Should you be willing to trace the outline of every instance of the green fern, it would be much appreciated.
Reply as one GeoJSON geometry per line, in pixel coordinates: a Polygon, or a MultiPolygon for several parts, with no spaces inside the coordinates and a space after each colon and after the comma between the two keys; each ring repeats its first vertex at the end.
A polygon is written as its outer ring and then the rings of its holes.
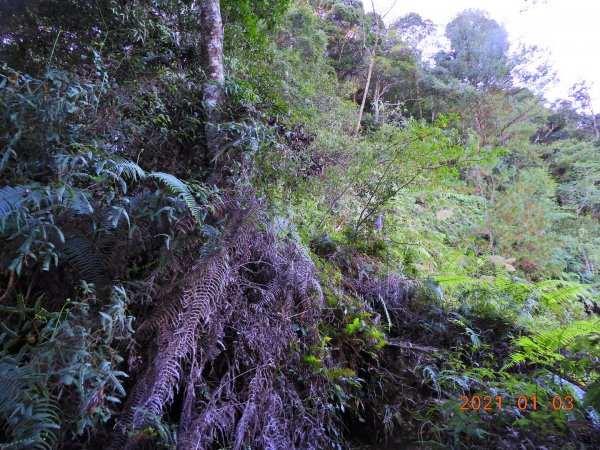
{"type": "MultiPolygon", "coordinates": [[[[147,178],[153,178],[161,182],[165,185],[184,202],[189,211],[196,221],[199,227],[201,227],[205,218],[205,214],[197,202],[189,188],[188,185],[176,177],[170,174],[161,172],[155,172],[148,174],[147,178]]],[[[207,188],[201,188],[204,194],[209,191],[207,188]]]]}
{"type": "Polygon", "coordinates": [[[49,450],[53,448],[57,437],[54,431],[60,428],[59,409],[42,382],[43,375],[33,372],[29,365],[21,365],[19,359],[4,355],[0,359],[0,408],[0,416],[8,425],[8,441],[0,443],[0,448],[4,450],[13,449],[40,449],[49,450]]]}
{"type": "Polygon", "coordinates": [[[533,295],[547,305],[554,305],[567,302],[578,299],[583,296],[592,295],[590,289],[589,285],[559,280],[545,280],[537,283],[533,283],[513,277],[500,276],[496,277],[477,278],[465,276],[436,276],[434,279],[436,283],[443,287],[456,287],[463,286],[465,287],[478,286],[489,289],[496,292],[504,292],[512,295],[517,300],[524,296],[533,295]]]}
{"type": "Polygon", "coordinates": [[[108,275],[109,271],[106,263],[99,252],[95,248],[93,242],[87,237],[79,236],[66,241],[61,250],[62,255],[73,267],[81,279],[94,284],[96,289],[99,294],[104,294],[111,285],[111,281],[108,275]]]}
{"type": "Polygon", "coordinates": [[[540,364],[548,366],[553,366],[559,361],[563,360],[564,356],[557,352],[561,349],[569,347],[578,339],[587,337],[600,332],[600,321],[576,321],[564,326],[560,326],[551,330],[533,329],[530,336],[524,336],[516,340],[515,344],[522,349],[511,356],[511,361],[504,366],[503,370],[507,369],[519,363],[527,363],[540,364]]]}
{"type": "Polygon", "coordinates": [[[113,160],[114,165],[116,170],[119,175],[124,176],[133,180],[136,181],[143,179],[146,175],[146,172],[137,164],[131,161],[122,158],[118,158],[113,160]]]}
{"type": "Polygon", "coordinates": [[[25,189],[21,186],[12,187],[10,186],[6,186],[0,189],[0,220],[2,220],[12,211],[18,209],[21,204],[23,200],[23,194],[25,189]]]}
{"type": "Polygon", "coordinates": [[[540,297],[541,300],[550,305],[561,303],[578,298],[582,296],[591,295],[590,290],[590,286],[584,284],[565,282],[561,282],[562,287],[556,288],[556,287],[548,292],[543,293],[540,297]]]}
{"type": "Polygon", "coordinates": [[[441,286],[445,286],[450,287],[454,286],[477,285],[489,285],[490,281],[486,279],[477,278],[466,276],[455,276],[451,275],[447,276],[440,275],[434,277],[435,282],[441,286]]]}

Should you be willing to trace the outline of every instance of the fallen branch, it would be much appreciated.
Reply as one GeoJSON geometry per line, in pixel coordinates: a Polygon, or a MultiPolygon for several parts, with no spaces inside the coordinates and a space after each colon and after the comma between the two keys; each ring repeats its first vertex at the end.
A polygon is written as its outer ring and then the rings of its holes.
{"type": "MultiPolygon", "coordinates": [[[[422,346],[413,344],[409,342],[395,341],[388,341],[386,345],[388,346],[400,348],[408,350],[423,352],[428,353],[441,353],[440,349],[434,347],[422,346]]],[[[437,355],[440,356],[442,355],[437,355]]]]}

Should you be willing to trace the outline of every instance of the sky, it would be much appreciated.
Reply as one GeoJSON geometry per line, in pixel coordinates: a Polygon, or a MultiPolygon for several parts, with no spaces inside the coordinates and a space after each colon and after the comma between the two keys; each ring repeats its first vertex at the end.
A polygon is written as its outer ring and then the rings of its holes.
{"type": "MultiPolygon", "coordinates": [[[[600,109],[600,0],[539,0],[533,6],[531,1],[521,0],[395,0],[373,0],[378,13],[382,14],[390,10],[384,20],[387,22],[411,12],[419,13],[423,18],[432,20],[441,29],[460,12],[466,9],[480,9],[488,12],[491,18],[504,25],[508,32],[511,43],[523,42],[528,45],[535,45],[547,49],[548,59],[557,73],[559,82],[548,90],[546,96],[548,100],[568,97],[569,87],[582,79],[587,80],[592,86],[590,93],[596,114],[600,109]]],[[[363,0],[366,11],[372,10],[370,0],[363,0]]]]}

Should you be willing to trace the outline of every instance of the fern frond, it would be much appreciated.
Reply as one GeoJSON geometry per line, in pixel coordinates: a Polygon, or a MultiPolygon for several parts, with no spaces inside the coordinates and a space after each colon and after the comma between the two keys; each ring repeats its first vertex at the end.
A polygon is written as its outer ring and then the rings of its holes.
{"type": "Polygon", "coordinates": [[[60,429],[59,409],[55,401],[51,399],[46,389],[42,375],[33,371],[30,366],[24,365],[16,358],[4,355],[0,359],[0,408],[0,418],[8,424],[9,441],[0,443],[0,449],[35,449],[52,450],[57,437],[54,430],[60,429]]]}
{"type": "Polygon", "coordinates": [[[92,241],[86,237],[80,236],[66,241],[61,250],[65,259],[70,263],[77,272],[81,279],[94,284],[98,293],[102,293],[111,285],[111,281],[108,275],[108,269],[106,264],[102,257],[95,249],[92,241]]]}
{"type": "Polygon", "coordinates": [[[6,186],[0,189],[0,220],[6,216],[7,214],[16,209],[22,204],[23,198],[24,188],[21,186],[11,187],[13,186],[6,186]]]}
{"type": "Polygon", "coordinates": [[[117,174],[124,177],[129,178],[135,181],[143,179],[146,175],[146,172],[137,164],[131,161],[122,158],[118,158],[113,160],[117,174]]]}
{"type": "Polygon", "coordinates": [[[563,347],[567,347],[571,344],[578,338],[587,336],[591,334],[600,332],[600,321],[593,322],[585,321],[577,321],[553,330],[539,331],[535,330],[533,335],[536,344],[548,349],[555,351],[563,347]]]}
{"type": "Polygon", "coordinates": [[[528,282],[515,277],[499,276],[501,277],[495,277],[490,280],[493,287],[496,290],[504,292],[511,292],[515,294],[524,294],[532,292],[535,290],[535,286],[528,282]]]}
{"type": "Polygon", "coordinates": [[[547,292],[560,287],[564,285],[566,281],[560,280],[551,279],[549,280],[544,280],[540,281],[535,284],[536,288],[537,289],[543,292],[547,292]]]}
{"type": "Polygon", "coordinates": [[[573,300],[586,295],[591,295],[590,290],[590,285],[569,282],[562,280],[545,280],[535,284],[513,277],[496,277],[476,278],[465,276],[437,276],[433,279],[441,286],[449,287],[462,286],[486,286],[498,292],[510,293],[514,297],[518,297],[531,294],[536,296],[543,302],[548,305],[552,305],[573,300]]]}
{"type": "Polygon", "coordinates": [[[531,336],[524,336],[516,340],[516,344],[522,349],[511,356],[511,362],[504,366],[503,370],[513,366],[519,363],[526,362],[546,365],[551,366],[565,358],[558,351],[571,345],[578,339],[597,334],[600,330],[600,321],[578,321],[549,330],[533,329],[531,336]]]}
{"type": "Polygon", "coordinates": [[[462,285],[482,285],[489,284],[489,281],[485,279],[471,277],[465,276],[435,276],[434,279],[439,285],[448,287],[462,285]]]}
{"type": "Polygon", "coordinates": [[[170,174],[161,172],[155,172],[148,174],[147,178],[153,178],[160,181],[165,185],[184,202],[193,217],[196,221],[199,227],[202,225],[205,217],[204,213],[196,201],[188,186],[182,181],[176,177],[170,174]]]}
{"type": "Polygon", "coordinates": [[[560,282],[566,286],[541,294],[540,299],[546,303],[551,305],[577,299],[582,296],[590,294],[589,290],[590,286],[584,284],[560,282]]]}

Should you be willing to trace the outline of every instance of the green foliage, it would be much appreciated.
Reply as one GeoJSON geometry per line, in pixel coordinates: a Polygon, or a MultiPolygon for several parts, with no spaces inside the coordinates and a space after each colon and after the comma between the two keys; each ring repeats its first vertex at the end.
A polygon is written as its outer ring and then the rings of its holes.
{"type": "Polygon", "coordinates": [[[564,316],[581,308],[580,300],[587,298],[596,298],[592,286],[563,280],[545,280],[535,283],[504,274],[499,276],[485,275],[479,278],[460,275],[438,275],[434,277],[435,283],[447,290],[445,294],[458,295],[463,305],[472,302],[476,305],[486,302],[505,313],[527,316],[533,307],[537,310],[552,311],[564,316]]]}
{"type": "Polygon", "coordinates": [[[137,429],[130,431],[130,435],[134,437],[136,442],[151,445],[155,448],[164,449],[172,449],[176,447],[177,443],[177,431],[167,423],[163,422],[160,417],[143,412],[144,416],[147,421],[146,427],[142,429],[137,429]]]}
{"type": "Polygon", "coordinates": [[[226,42],[235,42],[238,47],[242,41],[248,49],[255,50],[257,46],[264,46],[267,44],[268,33],[273,30],[278,23],[290,4],[290,0],[263,0],[259,1],[241,0],[228,0],[221,3],[222,12],[226,26],[225,30],[226,38],[226,42]]]}
{"type": "MultiPolygon", "coordinates": [[[[290,140],[272,135],[257,153],[260,170],[255,180],[276,213],[297,226],[299,238],[312,249],[322,275],[327,306],[335,318],[321,332],[327,339],[304,360],[320,373],[327,372],[329,351],[340,355],[357,375],[356,361],[381,361],[381,347],[390,342],[379,322],[384,316],[393,331],[398,316],[384,305],[379,317],[366,313],[352,291],[352,278],[365,279],[380,271],[402,271],[405,275],[427,280],[422,290],[430,307],[440,307],[443,324],[429,323],[427,330],[451,330],[452,339],[452,355],[444,353],[439,367],[430,360],[423,368],[422,379],[444,398],[462,393],[495,393],[514,403],[519,395],[538,395],[546,403],[558,388],[530,378],[536,366],[531,361],[512,370],[500,370],[511,358],[507,350],[513,336],[525,335],[535,328],[567,323],[582,314],[582,301],[589,302],[596,297],[590,278],[579,277],[576,268],[594,266],[594,247],[575,235],[573,223],[584,223],[555,202],[565,180],[553,178],[552,162],[532,137],[550,113],[530,90],[513,88],[513,70],[533,54],[531,49],[509,57],[506,36],[499,25],[484,17],[463,29],[473,40],[454,40],[464,62],[471,51],[485,67],[469,74],[472,85],[464,85],[464,72],[452,74],[449,59],[433,70],[418,66],[415,48],[409,48],[390,30],[382,30],[386,46],[379,48],[366,115],[364,135],[350,136],[366,76],[365,52],[360,49],[372,39],[358,8],[333,2],[314,2],[314,15],[306,8],[293,9],[286,17],[275,54],[279,73],[274,89],[294,108],[281,125],[286,136],[293,136],[301,125],[311,137],[296,147],[290,140]],[[451,111],[460,113],[463,121],[444,117],[451,111]],[[324,36],[329,60],[322,58],[324,36]],[[317,170],[307,170],[307,160],[314,162],[317,170]],[[414,116],[431,118],[431,123],[415,120],[414,116]],[[334,67],[338,82],[327,72],[334,67]]],[[[456,446],[481,446],[506,436],[506,428],[523,437],[532,429],[542,436],[564,436],[573,416],[561,410],[548,415],[531,411],[498,415],[457,411],[456,404],[444,411],[446,404],[418,423],[434,423],[432,436],[445,436],[437,441],[456,446]]],[[[579,341],[582,364],[567,355],[561,369],[578,377],[591,367],[591,348],[579,341]]],[[[347,387],[332,388],[332,398],[349,408],[347,387]]],[[[378,382],[393,372],[393,365],[385,365],[378,382]]],[[[587,223],[580,236],[593,236],[593,227],[587,223]]],[[[526,74],[532,83],[546,75],[526,74]]],[[[583,418],[583,411],[578,409],[575,417],[583,418]]],[[[370,379],[362,385],[368,392],[370,379]]]]}
{"type": "Polygon", "coordinates": [[[3,448],[25,449],[29,448],[42,449],[52,449],[56,441],[56,430],[60,429],[59,409],[56,403],[50,396],[47,389],[43,384],[44,376],[31,370],[31,366],[24,365],[16,358],[4,355],[0,356],[0,377],[3,387],[0,393],[0,418],[6,422],[5,427],[10,429],[10,442],[0,443],[3,448]]]}
{"type": "Polygon", "coordinates": [[[529,336],[524,336],[516,340],[514,344],[521,349],[511,356],[512,360],[506,367],[510,367],[515,364],[526,362],[538,365],[543,365],[553,368],[566,358],[558,351],[564,348],[568,348],[572,346],[577,339],[594,337],[599,338],[600,322],[596,321],[575,321],[568,324],[560,326],[550,330],[540,329],[532,329],[532,334],[529,336]]]}
{"type": "Polygon", "coordinates": [[[485,87],[502,82],[503,79],[509,75],[510,70],[507,57],[509,45],[507,33],[503,26],[486,16],[482,11],[470,10],[462,12],[446,26],[446,35],[450,41],[452,49],[452,57],[440,58],[439,65],[450,72],[454,78],[467,81],[474,86],[481,85],[485,87]]]}
{"type": "MultiPolygon", "coordinates": [[[[272,229],[279,239],[264,244],[279,248],[296,242],[314,261],[322,283],[305,288],[326,300],[308,320],[295,310],[273,311],[268,301],[246,305],[268,318],[290,318],[281,329],[292,346],[266,365],[276,367],[278,383],[307,391],[315,407],[332,412],[332,422],[314,425],[342,443],[338,419],[359,436],[392,436],[395,423],[412,442],[456,448],[517,447],[530,438],[535,447],[593,443],[590,424],[580,403],[571,411],[462,411],[455,400],[461,395],[500,395],[513,406],[520,395],[537,396],[541,405],[569,391],[556,377],[587,387],[586,403],[598,408],[598,268],[600,264],[598,216],[598,155],[589,103],[582,90],[575,97],[587,111],[581,114],[567,101],[548,109],[536,92],[549,72],[524,68],[534,54],[533,48],[509,54],[505,29],[479,11],[465,11],[446,27],[452,50],[438,54],[434,68],[421,62],[422,43],[435,27],[413,13],[387,27],[379,17],[364,12],[361,1],[228,0],[220,2],[225,24],[226,100],[219,129],[231,171],[225,174],[224,191],[257,192],[261,207],[259,229],[272,229]],[[367,101],[361,136],[353,133],[365,88],[367,101]],[[371,82],[367,87],[368,48],[376,51],[371,82]]],[[[247,211],[240,205],[224,218],[215,206],[221,191],[208,186],[204,144],[204,118],[199,88],[205,80],[199,50],[198,1],[85,2],[36,0],[12,5],[2,25],[0,84],[0,362],[2,448],[90,447],[89,436],[104,437],[127,395],[126,370],[135,379],[144,371],[132,343],[135,324],[152,315],[171,317],[153,305],[157,293],[181,287],[157,285],[199,257],[208,260],[219,253],[223,224],[242,220],[247,211]]],[[[146,421],[144,427],[123,430],[143,446],[177,446],[177,418],[187,414],[175,400],[163,418],[135,410],[146,421]]],[[[283,287],[251,281],[226,295],[243,318],[247,290],[275,292],[283,287]]],[[[202,355],[215,354],[203,399],[222,377],[220,363],[231,356],[217,347],[202,355]]],[[[223,349],[245,333],[237,329],[222,329],[223,349]]],[[[250,401],[226,413],[243,418],[254,407],[250,401]]]]}
{"type": "MultiPolygon", "coordinates": [[[[3,242],[0,260],[2,324],[0,334],[0,362],[3,390],[0,405],[0,421],[5,428],[1,448],[53,448],[68,441],[86,447],[86,434],[98,431],[119,411],[121,399],[125,396],[123,355],[133,333],[133,311],[141,306],[131,299],[147,301],[150,287],[143,282],[153,270],[163,270],[184,254],[193,238],[202,243],[219,234],[218,224],[210,229],[204,221],[218,192],[193,179],[187,181],[163,171],[177,166],[157,163],[156,149],[170,144],[172,149],[196,138],[194,105],[182,100],[177,107],[188,115],[182,118],[170,112],[168,102],[178,96],[178,87],[191,86],[185,78],[165,77],[157,84],[168,83],[164,91],[151,89],[138,96],[132,88],[123,96],[122,87],[109,78],[101,54],[95,51],[92,67],[100,75],[51,68],[37,77],[3,66],[0,72],[1,173],[0,198],[0,238],[3,242]],[[162,170],[145,172],[134,160],[162,170]],[[148,146],[153,156],[147,159],[141,146],[148,146]]],[[[147,67],[131,64],[127,70],[147,74],[147,67]]]]}
{"type": "Polygon", "coordinates": [[[551,146],[551,170],[557,177],[560,182],[559,194],[563,202],[568,205],[572,205],[578,215],[588,213],[597,218],[600,211],[600,191],[598,187],[598,173],[600,173],[600,158],[597,143],[565,140],[551,146]]]}
{"type": "Polygon", "coordinates": [[[364,12],[362,8],[362,5],[350,4],[339,2],[341,3],[334,3],[329,10],[327,17],[330,20],[341,22],[345,22],[345,25],[348,26],[355,25],[360,23],[361,19],[364,19],[364,12]]]}
{"type": "Polygon", "coordinates": [[[556,261],[557,251],[560,247],[560,242],[558,237],[554,232],[556,221],[562,217],[553,199],[555,192],[555,183],[543,169],[530,169],[521,171],[505,189],[494,194],[494,205],[489,215],[486,227],[490,235],[491,240],[497,251],[502,256],[516,258],[517,265],[527,274],[557,272],[556,261]]]}
{"type": "Polygon", "coordinates": [[[187,185],[176,177],[170,174],[158,172],[148,174],[148,178],[155,178],[163,183],[170,189],[172,193],[178,196],[185,204],[189,211],[196,221],[198,226],[201,227],[206,216],[206,212],[200,207],[196,199],[197,197],[203,205],[209,203],[210,199],[214,192],[214,191],[198,184],[192,192],[187,185]]]}
{"type": "Polygon", "coordinates": [[[480,160],[487,158],[472,147],[465,147],[451,130],[446,130],[450,119],[442,116],[435,125],[431,126],[415,121],[408,122],[403,130],[392,129],[384,130],[373,137],[376,142],[386,142],[385,146],[376,146],[363,154],[354,174],[354,187],[362,204],[355,228],[359,229],[366,221],[377,213],[392,199],[408,186],[413,183],[417,184],[425,181],[434,185],[444,180],[458,175],[458,168],[469,164],[474,157],[480,160]]]}
{"type": "Polygon", "coordinates": [[[93,291],[83,286],[81,297],[74,300],[67,299],[60,311],[52,312],[43,308],[41,296],[31,308],[21,296],[16,307],[1,307],[7,320],[2,324],[5,332],[0,335],[0,366],[2,371],[0,375],[10,388],[2,391],[8,395],[0,400],[0,417],[8,421],[11,431],[8,437],[9,441],[2,444],[7,448],[52,448],[57,435],[53,430],[58,429],[81,435],[86,429],[108,421],[124,394],[123,379],[127,374],[115,368],[123,359],[111,345],[113,340],[126,341],[133,333],[131,326],[132,317],[127,314],[129,299],[125,290],[117,285],[113,290],[110,302],[105,310],[94,316],[90,315],[90,306],[95,300],[93,291]],[[72,404],[67,408],[58,406],[66,397],[72,404]],[[23,324],[21,328],[10,327],[20,317],[23,324]]]}
{"type": "Polygon", "coordinates": [[[596,382],[589,386],[588,390],[585,396],[585,403],[590,406],[594,408],[596,411],[600,411],[600,382],[596,382]]]}

